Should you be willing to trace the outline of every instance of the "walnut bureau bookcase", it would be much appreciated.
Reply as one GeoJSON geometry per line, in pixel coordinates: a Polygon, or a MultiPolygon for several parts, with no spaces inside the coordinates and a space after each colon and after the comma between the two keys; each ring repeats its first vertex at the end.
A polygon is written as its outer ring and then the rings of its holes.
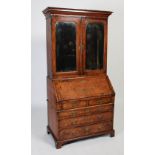
{"type": "Polygon", "coordinates": [[[108,22],[108,17],[113,13],[109,11],[85,10],[61,8],[48,7],[43,12],[46,18],[47,53],[47,62],[48,74],[47,78],[48,110],[48,120],[47,133],[53,135],[56,144],[56,148],[60,148],[63,144],[80,139],[109,134],[112,138],[114,134],[113,122],[114,118],[114,105],[115,93],[107,74],[107,44],[108,22]]]}

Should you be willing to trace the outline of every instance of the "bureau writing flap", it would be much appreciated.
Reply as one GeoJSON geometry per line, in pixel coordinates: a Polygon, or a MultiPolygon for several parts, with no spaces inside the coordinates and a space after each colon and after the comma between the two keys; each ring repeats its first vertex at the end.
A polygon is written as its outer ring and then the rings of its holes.
{"type": "Polygon", "coordinates": [[[57,101],[67,100],[71,100],[83,98],[97,97],[101,97],[114,96],[115,94],[111,84],[108,77],[105,75],[101,75],[103,76],[92,76],[88,77],[88,76],[71,79],[60,79],[52,80],[53,85],[55,89],[55,94],[57,101]]]}

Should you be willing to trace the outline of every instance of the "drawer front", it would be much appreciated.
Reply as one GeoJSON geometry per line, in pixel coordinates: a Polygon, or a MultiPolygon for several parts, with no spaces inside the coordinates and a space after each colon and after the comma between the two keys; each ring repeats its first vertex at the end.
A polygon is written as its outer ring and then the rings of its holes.
{"type": "Polygon", "coordinates": [[[60,133],[60,139],[63,140],[69,139],[76,138],[84,136],[88,136],[93,134],[102,132],[110,130],[112,130],[112,121],[110,121],[108,122],[100,123],[87,126],[74,128],[66,129],[65,129],[61,131],[60,131],[59,135],[60,133]]]}
{"type": "Polygon", "coordinates": [[[113,103],[114,99],[113,97],[107,97],[105,98],[94,99],[88,100],[80,100],[68,101],[64,101],[59,103],[58,102],[56,107],[57,109],[58,110],[65,110],[79,108],[91,106],[100,105],[109,103],[113,103]]]}
{"type": "Polygon", "coordinates": [[[109,97],[105,98],[95,99],[89,100],[89,106],[98,105],[100,105],[108,103],[113,103],[114,99],[113,97],[109,97]]]}
{"type": "Polygon", "coordinates": [[[73,101],[64,101],[61,103],[57,103],[58,105],[57,106],[57,110],[65,110],[78,108],[83,107],[87,107],[88,105],[88,101],[84,101],[77,100],[73,101]]]}
{"type": "Polygon", "coordinates": [[[79,126],[86,125],[98,122],[105,121],[111,121],[113,118],[113,112],[104,112],[106,113],[102,113],[91,115],[85,116],[73,118],[65,119],[59,121],[59,128],[62,129],[71,127],[75,127],[79,126]]]}
{"type": "Polygon", "coordinates": [[[114,104],[110,103],[108,104],[93,106],[86,107],[72,110],[62,111],[58,112],[58,117],[60,120],[63,119],[67,118],[76,117],[80,116],[89,115],[102,112],[113,111],[113,105],[114,104]]]}

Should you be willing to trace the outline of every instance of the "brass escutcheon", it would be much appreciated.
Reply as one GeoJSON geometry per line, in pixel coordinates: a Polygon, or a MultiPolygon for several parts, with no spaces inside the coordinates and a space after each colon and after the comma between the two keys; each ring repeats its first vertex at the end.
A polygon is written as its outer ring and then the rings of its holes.
{"type": "Polygon", "coordinates": [[[85,127],[84,130],[85,133],[88,133],[89,132],[89,128],[87,127],[85,127]]]}
{"type": "Polygon", "coordinates": [[[99,125],[98,130],[102,130],[103,128],[104,127],[100,126],[99,125]]]}

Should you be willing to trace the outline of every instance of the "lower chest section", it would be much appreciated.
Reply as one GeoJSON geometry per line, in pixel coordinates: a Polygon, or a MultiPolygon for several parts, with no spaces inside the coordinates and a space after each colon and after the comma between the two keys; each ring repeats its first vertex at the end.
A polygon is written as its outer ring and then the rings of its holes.
{"type": "Polygon", "coordinates": [[[112,130],[113,129],[113,125],[114,107],[113,98],[105,98],[100,99],[96,99],[83,101],[73,101],[75,102],[66,101],[55,107],[59,108],[56,110],[58,126],[58,132],[59,138],[60,140],[64,140],[78,138],[86,136],[90,136],[96,134],[112,130]]]}

